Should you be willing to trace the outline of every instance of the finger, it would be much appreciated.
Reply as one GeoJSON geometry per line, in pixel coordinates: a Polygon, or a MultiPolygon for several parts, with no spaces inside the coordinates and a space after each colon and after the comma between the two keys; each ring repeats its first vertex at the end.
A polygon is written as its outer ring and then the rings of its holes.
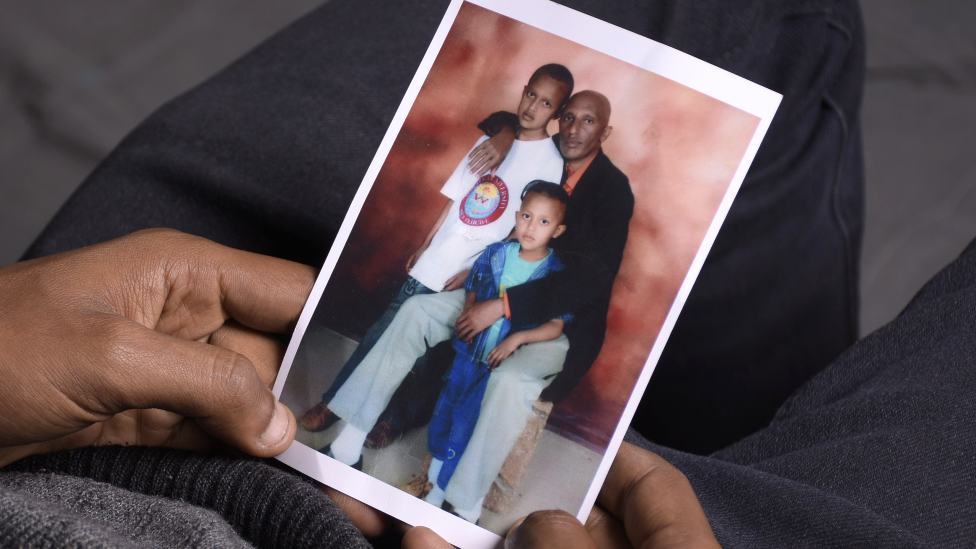
{"type": "MultiPolygon", "coordinates": [[[[294,326],[314,283],[315,271],[310,267],[289,261],[229,248],[205,239],[170,230],[145,230],[115,241],[112,248],[121,255],[125,271],[143,274],[152,285],[158,272],[147,268],[147,264],[159,265],[167,298],[156,327],[159,331],[184,336],[179,330],[188,318],[200,316],[211,322],[214,308],[245,325],[266,332],[287,332],[294,326]]],[[[207,322],[197,320],[196,324],[203,324],[204,334],[214,331],[220,325],[206,326],[207,322]]],[[[132,300],[140,300],[142,292],[121,291],[132,300]]],[[[195,334],[188,338],[195,339],[203,334],[195,334]]]]}
{"type": "Polygon", "coordinates": [[[453,549],[452,545],[444,540],[431,530],[425,527],[413,527],[407,531],[404,535],[401,546],[404,549],[453,549]]]}
{"type": "Polygon", "coordinates": [[[469,158],[474,158],[482,154],[485,149],[485,145],[487,141],[476,146],[469,154],[469,158]]]}
{"type": "Polygon", "coordinates": [[[483,155],[476,161],[472,167],[471,171],[480,175],[482,175],[489,165],[492,163],[493,159],[490,155],[483,155]]]}
{"type": "Polygon", "coordinates": [[[538,511],[529,515],[511,530],[506,538],[504,547],[507,549],[536,548],[571,549],[595,549],[596,546],[583,525],[574,517],[565,511],[557,510],[553,511],[538,511]]]}
{"type": "Polygon", "coordinates": [[[367,538],[375,538],[380,536],[389,528],[391,520],[389,516],[382,513],[360,501],[334,489],[323,485],[322,489],[326,494],[348,517],[355,527],[367,538]]]}
{"type": "Polygon", "coordinates": [[[108,243],[97,251],[119,266],[119,272],[133,273],[131,277],[115,277],[113,287],[103,289],[117,312],[156,330],[188,339],[197,339],[214,331],[229,317],[260,331],[284,333],[293,328],[314,283],[315,273],[312,268],[292,262],[233,249],[202,238],[166,229],[153,229],[140,231],[108,243]]]}
{"type": "Polygon", "coordinates": [[[276,400],[250,360],[244,355],[216,346],[165,335],[124,319],[118,319],[111,328],[114,333],[98,339],[103,342],[95,355],[103,357],[99,368],[80,368],[83,382],[69,385],[73,402],[86,403],[96,398],[101,412],[109,414],[131,409],[158,408],[193,418],[208,433],[250,454],[265,457],[280,454],[291,444],[298,426],[290,410],[276,400]]]}
{"type": "Polygon", "coordinates": [[[469,161],[467,165],[468,171],[474,172],[476,166],[483,162],[484,155],[483,151],[472,151],[471,155],[469,155],[469,161]]]}
{"type": "Polygon", "coordinates": [[[455,327],[456,335],[460,338],[458,339],[463,339],[463,334],[465,334],[468,326],[468,320],[463,313],[456,323],[455,327]]]}
{"type": "Polygon", "coordinates": [[[488,153],[489,149],[487,140],[474,148],[468,156],[471,160],[476,160],[483,157],[488,153]]]}
{"type": "Polygon", "coordinates": [[[590,536],[598,547],[612,549],[631,549],[631,545],[622,523],[614,517],[598,506],[594,506],[591,511],[584,525],[590,536]]]}
{"type": "Polygon", "coordinates": [[[718,547],[705,514],[688,480],[680,471],[658,455],[624,442],[620,448],[598,498],[599,504],[610,513],[622,521],[632,545],[639,547],[646,545],[653,547],[658,539],[667,539],[671,547],[718,547]]]}
{"type": "Polygon", "coordinates": [[[51,440],[13,447],[0,448],[0,468],[30,455],[43,454],[95,445],[130,445],[163,446],[200,452],[213,452],[226,447],[201,430],[195,422],[185,421],[182,416],[156,409],[150,410],[131,410],[116,414],[106,421],[93,424],[83,429],[51,440]]]}
{"type": "Polygon", "coordinates": [[[208,338],[208,343],[234,351],[247,357],[255,367],[260,378],[268,387],[272,386],[284,357],[285,345],[280,341],[266,334],[239,324],[230,320],[208,338]]]}
{"type": "Polygon", "coordinates": [[[261,331],[283,333],[292,330],[307,300],[315,280],[315,270],[308,266],[271,257],[225,248],[228,257],[222,264],[220,280],[224,308],[231,316],[242,324],[261,331]]]}

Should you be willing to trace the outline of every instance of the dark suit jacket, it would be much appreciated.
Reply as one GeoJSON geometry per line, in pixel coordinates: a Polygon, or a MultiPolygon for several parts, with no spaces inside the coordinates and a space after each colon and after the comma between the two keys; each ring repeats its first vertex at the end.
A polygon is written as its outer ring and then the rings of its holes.
{"type": "Polygon", "coordinates": [[[601,150],[578,182],[570,198],[565,218],[566,232],[550,244],[566,266],[564,270],[539,280],[508,289],[513,326],[536,324],[569,313],[574,315],[574,320],[566,325],[565,332],[570,342],[570,350],[563,370],[547,391],[546,396],[554,402],[565,398],[589,369],[602,343],[606,329],[606,319],[613,283],[619,269],[627,239],[629,223],[634,210],[634,198],[627,178],[601,150]]]}

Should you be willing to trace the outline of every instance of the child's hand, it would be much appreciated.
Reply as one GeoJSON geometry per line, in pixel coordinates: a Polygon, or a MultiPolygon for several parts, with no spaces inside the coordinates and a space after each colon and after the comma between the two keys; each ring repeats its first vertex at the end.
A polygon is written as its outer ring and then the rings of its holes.
{"type": "Polygon", "coordinates": [[[460,272],[449,279],[445,285],[442,291],[451,291],[456,290],[462,287],[471,269],[467,269],[460,272]]]}
{"type": "Polygon", "coordinates": [[[426,248],[422,247],[416,250],[409,258],[406,265],[406,270],[408,274],[412,269],[426,248]]]}
{"type": "Polygon", "coordinates": [[[513,335],[506,338],[491,351],[487,357],[489,369],[494,370],[505,360],[515,352],[522,344],[521,340],[513,335]]]}
{"type": "Polygon", "coordinates": [[[507,156],[513,145],[515,138],[515,133],[511,128],[507,128],[480,144],[468,154],[469,162],[467,167],[470,173],[481,176],[489,172],[494,173],[507,156]]]}

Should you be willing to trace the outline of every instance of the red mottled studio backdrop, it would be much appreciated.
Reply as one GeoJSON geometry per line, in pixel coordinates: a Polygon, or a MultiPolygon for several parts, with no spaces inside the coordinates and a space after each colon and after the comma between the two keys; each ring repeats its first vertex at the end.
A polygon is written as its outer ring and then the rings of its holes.
{"type": "MultiPolygon", "coordinates": [[[[623,261],[615,283],[604,348],[587,376],[568,399],[553,410],[548,428],[602,452],[606,447],[675,296],[758,125],[758,118],[675,82],[567,40],[470,4],[464,4],[372,189],[317,310],[316,321],[358,340],[380,315],[406,277],[405,262],[422,241],[446,201],[439,189],[482,133],[475,125],[493,111],[515,111],[523,87],[536,67],[552,62],[564,64],[575,76],[576,90],[593,89],[606,95],[612,104],[612,134],[604,144],[604,152],[629,178],[637,202],[623,261]]],[[[549,126],[550,134],[559,132],[555,120],[549,126]]]]}

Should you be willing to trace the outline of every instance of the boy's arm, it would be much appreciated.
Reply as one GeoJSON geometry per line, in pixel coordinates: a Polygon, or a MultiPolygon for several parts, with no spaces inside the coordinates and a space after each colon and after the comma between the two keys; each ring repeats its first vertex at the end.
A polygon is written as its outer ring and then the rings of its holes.
{"type": "Polygon", "coordinates": [[[484,120],[477,126],[490,138],[477,146],[469,154],[468,170],[472,173],[476,173],[480,176],[490,171],[494,171],[504,161],[514,142],[518,125],[518,115],[502,111],[494,113],[484,120]]]}
{"type": "Polygon", "coordinates": [[[432,239],[445,220],[455,201],[449,199],[448,200],[438,217],[426,236],[421,246],[412,254],[408,260],[406,267],[408,274],[421,255],[429,246],[432,239]]]}
{"type": "Polygon", "coordinates": [[[565,323],[563,319],[553,319],[531,329],[511,333],[491,351],[487,357],[487,361],[490,369],[495,369],[516,350],[522,345],[556,339],[562,334],[565,323]]]}
{"type": "Polygon", "coordinates": [[[498,111],[490,115],[476,126],[488,136],[492,137],[504,131],[514,131],[519,125],[519,119],[516,113],[504,111],[498,111]]]}

